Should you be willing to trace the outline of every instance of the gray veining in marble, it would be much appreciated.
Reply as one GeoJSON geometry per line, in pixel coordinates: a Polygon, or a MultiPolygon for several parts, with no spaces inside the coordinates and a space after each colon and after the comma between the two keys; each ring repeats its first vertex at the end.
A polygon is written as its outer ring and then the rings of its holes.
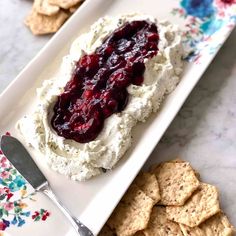
{"type": "MultiPolygon", "coordinates": [[[[236,175],[236,91],[236,29],[232,34],[218,54],[215,59],[206,72],[187,100],[179,113],[168,129],[161,141],[157,146],[146,164],[146,167],[153,163],[179,156],[190,161],[193,165],[201,174],[202,180],[214,184],[220,189],[222,207],[236,227],[236,180],[231,178],[236,175]]],[[[23,0],[0,0],[0,93],[8,85],[25,65],[30,61],[48,40],[50,36],[37,37],[33,36],[23,24],[23,20],[32,5],[31,1],[23,0]]]]}

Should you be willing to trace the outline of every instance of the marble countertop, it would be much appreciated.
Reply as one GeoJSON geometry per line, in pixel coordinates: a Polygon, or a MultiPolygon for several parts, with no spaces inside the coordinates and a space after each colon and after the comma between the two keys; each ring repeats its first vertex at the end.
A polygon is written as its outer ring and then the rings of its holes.
{"type": "Polygon", "coordinates": [[[23,22],[28,13],[29,13],[32,6],[32,1],[28,0],[4,0],[0,2],[0,26],[1,30],[0,37],[0,58],[1,56],[0,65],[0,93],[4,90],[7,85],[12,81],[23,68],[39,51],[47,42],[50,38],[50,36],[43,36],[41,37],[33,36],[23,22]],[[17,15],[12,13],[17,12],[17,15]]]}
{"type": "MultiPolygon", "coordinates": [[[[236,60],[235,56],[236,52],[236,30],[234,30],[191,94],[157,146],[147,164],[156,160],[166,160],[170,158],[180,157],[191,162],[196,169],[201,173],[202,180],[216,185],[220,190],[222,207],[236,227],[236,203],[235,199],[236,193],[236,182],[232,178],[233,174],[236,170],[236,100],[236,60]]],[[[29,31],[23,24],[24,18],[29,11],[32,4],[31,1],[23,0],[4,0],[0,2],[0,26],[1,30],[0,39],[0,93],[9,84],[20,71],[36,54],[50,38],[50,36],[35,37],[29,31]],[[17,14],[11,14],[11,12],[17,12],[17,14]]]]}

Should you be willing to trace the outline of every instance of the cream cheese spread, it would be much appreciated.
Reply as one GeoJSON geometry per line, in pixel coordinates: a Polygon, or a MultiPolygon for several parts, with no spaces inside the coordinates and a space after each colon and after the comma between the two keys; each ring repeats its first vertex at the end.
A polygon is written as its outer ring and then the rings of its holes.
{"type": "Polygon", "coordinates": [[[176,86],[179,81],[183,66],[182,58],[183,52],[181,40],[181,35],[177,26],[165,21],[158,22],[153,16],[138,14],[134,13],[115,17],[105,17],[100,19],[92,25],[90,31],[80,36],[74,41],[70,49],[70,53],[64,57],[60,70],[56,77],[49,80],[44,81],[42,87],[37,90],[38,103],[33,113],[25,116],[17,123],[17,128],[24,137],[27,143],[44,154],[50,167],[54,170],[75,180],[82,181],[102,173],[104,169],[112,169],[118,161],[124,154],[130,146],[132,142],[132,130],[138,121],[144,122],[149,117],[151,113],[157,111],[164,96],[172,91],[176,86]],[[104,128],[95,140],[87,143],[81,143],[58,136],[51,126],[50,121],[52,116],[53,108],[59,94],[63,92],[63,88],[70,79],[76,62],[82,55],[94,52],[96,48],[100,46],[105,38],[116,29],[125,23],[134,20],[148,20],[156,23],[160,39],[158,47],[159,49],[157,55],[145,61],[144,83],[140,86],[132,85],[128,86],[129,97],[129,101],[125,109],[120,113],[113,114],[105,120],[104,128]]]}

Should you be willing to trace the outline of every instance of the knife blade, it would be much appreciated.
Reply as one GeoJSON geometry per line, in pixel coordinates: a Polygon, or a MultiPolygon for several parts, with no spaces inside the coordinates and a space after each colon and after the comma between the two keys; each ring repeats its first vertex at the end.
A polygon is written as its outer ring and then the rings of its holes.
{"type": "Polygon", "coordinates": [[[76,231],[79,235],[84,236],[93,236],[93,233],[75,217],[71,213],[62,203],[56,196],[53,192],[46,178],[40,170],[26,149],[19,140],[11,136],[3,135],[1,138],[1,149],[4,154],[7,158],[12,164],[19,172],[32,186],[36,191],[40,191],[47,195],[64,214],[70,222],[76,231]]]}
{"type": "Polygon", "coordinates": [[[24,146],[15,138],[11,136],[5,135],[3,135],[1,139],[1,149],[4,154],[7,158],[12,164],[27,181],[31,184],[34,189],[38,188],[46,182],[47,182],[47,180],[34,161],[24,146]]]}

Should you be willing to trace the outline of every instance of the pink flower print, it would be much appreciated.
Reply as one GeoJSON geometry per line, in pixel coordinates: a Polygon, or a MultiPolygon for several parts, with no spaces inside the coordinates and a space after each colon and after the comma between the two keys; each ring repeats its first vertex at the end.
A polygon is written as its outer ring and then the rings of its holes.
{"type": "Polygon", "coordinates": [[[2,188],[5,190],[5,193],[9,193],[10,191],[11,190],[7,187],[2,188]]]}
{"type": "Polygon", "coordinates": [[[0,168],[8,168],[12,165],[10,163],[5,156],[0,156],[0,168]]]}
{"type": "Polygon", "coordinates": [[[186,14],[185,13],[184,9],[180,8],[182,9],[179,9],[179,13],[182,15],[186,14]]]}
{"type": "Polygon", "coordinates": [[[8,171],[3,171],[0,175],[2,179],[6,179],[9,178],[10,174],[8,171]]]}
{"type": "Polygon", "coordinates": [[[194,60],[194,61],[196,64],[200,64],[200,60],[202,56],[203,55],[198,54],[194,60]]]}
{"type": "Polygon", "coordinates": [[[196,24],[196,22],[197,22],[195,17],[190,17],[191,26],[192,24],[196,24]]]}
{"type": "Polygon", "coordinates": [[[5,193],[5,189],[4,188],[0,188],[0,195],[6,194],[5,193]]]}
{"type": "Polygon", "coordinates": [[[0,188],[0,195],[7,194],[9,193],[9,188],[5,187],[4,188],[0,188]]]}
{"type": "Polygon", "coordinates": [[[197,32],[197,30],[195,29],[190,29],[190,32],[194,34],[198,33],[197,32]]]}
{"type": "Polygon", "coordinates": [[[14,206],[13,202],[5,202],[7,203],[3,203],[5,204],[3,205],[5,210],[8,211],[12,210],[14,207],[14,206]]]}
{"type": "Polygon", "coordinates": [[[231,5],[236,3],[236,0],[215,0],[215,5],[216,3],[217,8],[220,8],[217,10],[223,9],[221,8],[226,8],[230,6],[231,6],[231,5]]]}

